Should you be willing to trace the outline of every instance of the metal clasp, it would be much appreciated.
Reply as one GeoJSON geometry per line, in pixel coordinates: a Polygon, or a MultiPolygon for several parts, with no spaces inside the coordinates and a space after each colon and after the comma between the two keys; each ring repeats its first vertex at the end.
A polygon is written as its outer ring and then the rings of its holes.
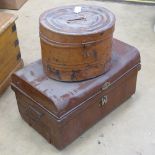
{"type": "Polygon", "coordinates": [[[102,90],[105,90],[109,88],[110,84],[110,82],[108,82],[104,83],[104,85],[102,86],[102,90]]]}
{"type": "Polygon", "coordinates": [[[99,104],[100,107],[103,107],[108,101],[108,97],[107,96],[103,96],[100,103],[99,104]]]}

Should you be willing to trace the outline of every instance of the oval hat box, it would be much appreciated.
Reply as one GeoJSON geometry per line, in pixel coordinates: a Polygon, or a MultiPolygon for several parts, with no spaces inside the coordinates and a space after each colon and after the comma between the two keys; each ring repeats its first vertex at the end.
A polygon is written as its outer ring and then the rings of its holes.
{"type": "Polygon", "coordinates": [[[115,17],[113,13],[103,7],[86,5],[74,5],[72,6],[67,6],[55,8],[47,11],[43,13],[40,17],[40,38],[42,54],[42,58],[43,66],[44,70],[48,77],[56,80],[63,81],[80,81],[92,78],[100,75],[104,73],[110,69],[111,58],[112,44],[113,35],[115,24],[115,17]]]}

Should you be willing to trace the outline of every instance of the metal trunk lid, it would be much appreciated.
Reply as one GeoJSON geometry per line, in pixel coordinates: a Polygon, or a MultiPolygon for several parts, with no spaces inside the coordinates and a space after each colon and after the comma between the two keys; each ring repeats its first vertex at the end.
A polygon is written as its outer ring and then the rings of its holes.
{"type": "Polygon", "coordinates": [[[71,82],[73,83],[65,82],[59,82],[51,79],[46,76],[43,70],[42,64],[40,60],[31,64],[17,72],[12,76],[12,86],[20,91],[37,103],[42,107],[50,112],[56,119],[60,119],[71,112],[74,108],[74,111],[84,104],[89,100],[95,96],[95,94],[101,93],[110,87],[129,72],[135,68],[140,69],[140,56],[138,50],[132,46],[122,42],[115,39],[113,41],[112,64],[111,69],[106,73],[102,75],[92,79],[80,82],[71,82]]]}

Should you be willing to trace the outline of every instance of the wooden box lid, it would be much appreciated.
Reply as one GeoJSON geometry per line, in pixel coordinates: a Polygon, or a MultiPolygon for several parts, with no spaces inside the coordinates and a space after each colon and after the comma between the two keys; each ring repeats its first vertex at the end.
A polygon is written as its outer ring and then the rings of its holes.
{"type": "Polygon", "coordinates": [[[3,9],[15,9],[16,10],[20,9],[27,0],[0,0],[0,8],[3,9]]]}
{"type": "Polygon", "coordinates": [[[17,18],[17,16],[9,13],[2,13],[4,12],[0,13],[0,34],[4,32],[12,23],[14,23],[17,18]]]}

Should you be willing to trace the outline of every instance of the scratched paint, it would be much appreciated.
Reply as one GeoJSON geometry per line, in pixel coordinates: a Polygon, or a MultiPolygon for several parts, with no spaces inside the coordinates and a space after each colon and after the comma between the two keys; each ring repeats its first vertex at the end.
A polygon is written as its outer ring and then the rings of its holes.
{"type": "Polygon", "coordinates": [[[81,12],[79,13],[74,13],[74,10],[75,6],[72,6],[60,7],[52,9],[47,12],[46,12],[41,16],[44,20],[43,22],[45,23],[46,22],[49,29],[53,29],[53,31],[60,33],[66,33],[71,35],[75,34],[79,35],[84,34],[92,34],[105,31],[108,28],[113,26],[115,22],[115,18],[114,14],[110,11],[102,7],[99,9],[98,10],[99,7],[98,6],[94,6],[82,5],[81,8],[81,12]]]}
{"type": "Polygon", "coordinates": [[[64,108],[76,106],[78,103],[79,105],[78,100],[82,99],[83,101],[87,99],[91,91],[91,94],[96,93],[96,91],[101,89],[102,85],[108,80],[111,79],[116,80],[118,77],[119,79],[118,75],[123,74],[123,70],[125,72],[138,63],[139,63],[139,55],[136,48],[133,47],[116,40],[113,43],[113,50],[112,67],[107,73],[102,76],[89,80],[80,82],[74,82],[70,83],[66,82],[59,82],[51,79],[46,76],[43,70],[42,64],[41,61],[36,61],[38,62],[33,63],[19,71],[15,74],[24,80],[28,83],[38,91],[42,92],[45,95],[51,100],[60,111],[64,109],[64,108]],[[72,106],[69,105],[71,104],[72,106]]]}

